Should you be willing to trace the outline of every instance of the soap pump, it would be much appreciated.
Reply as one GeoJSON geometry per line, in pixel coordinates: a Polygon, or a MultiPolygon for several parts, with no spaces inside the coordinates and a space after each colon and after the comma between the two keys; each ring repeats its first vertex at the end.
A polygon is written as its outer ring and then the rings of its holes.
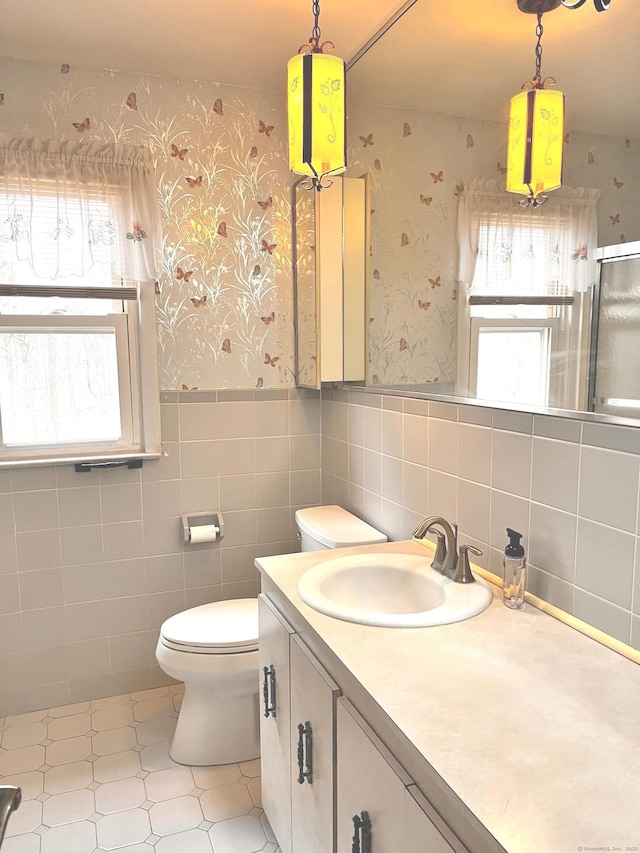
{"type": "Polygon", "coordinates": [[[506,531],[510,541],[505,548],[503,564],[503,604],[512,609],[522,609],[524,605],[526,562],[524,549],[520,542],[523,535],[507,527],[506,531]]]}

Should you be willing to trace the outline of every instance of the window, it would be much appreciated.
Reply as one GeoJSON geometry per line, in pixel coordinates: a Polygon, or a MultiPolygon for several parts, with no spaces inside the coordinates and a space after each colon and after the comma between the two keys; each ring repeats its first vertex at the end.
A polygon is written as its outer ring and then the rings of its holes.
{"type": "Polygon", "coordinates": [[[108,146],[61,149],[61,143],[25,143],[13,141],[0,150],[0,278],[0,464],[128,458],[159,454],[159,410],[155,339],[154,282],[141,278],[151,272],[149,259],[128,244],[155,238],[156,226],[125,221],[126,212],[137,209],[130,164],[142,156],[139,148],[108,146]]]}
{"type": "Polygon", "coordinates": [[[476,185],[461,203],[458,233],[461,253],[458,337],[458,392],[483,399],[544,407],[581,408],[587,394],[588,321],[591,287],[597,274],[588,246],[595,246],[595,197],[591,191],[568,191],[554,204],[551,198],[543,208],[524,210],[505,198],[507,194],[494,191],[479,191],[476,185]]]}

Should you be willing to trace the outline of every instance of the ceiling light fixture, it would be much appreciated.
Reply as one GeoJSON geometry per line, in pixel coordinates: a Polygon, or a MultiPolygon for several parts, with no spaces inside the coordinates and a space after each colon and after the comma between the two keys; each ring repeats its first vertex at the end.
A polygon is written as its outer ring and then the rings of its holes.
{"type": "Polygon", "coordinates": [[[319,0],[313,0],[312,5],[314,25],[308,44],[302,45],[288,64],[289,165],[291,170],[308,178],[302,185],[306,189],[320,189],[331,186],[332,182],[327,176],[340,174],[346,170],[345,60],[323,52],[335,48],[331,41],[321,41],[319,0]]]}
{"type": "MultiPolygon", "coordinates": [[[[585,4],[586,0],[561,0],[562,5],[571,9],[577,9],[585,4]]],[[[601,12],[605,11],[610,8],[611,0],[593,0],[596,11],[601,12]]]]}
{"type": "Polygon", "coordinates": [[[564,94],[546,89],[544,85],[555,85],[556,81],[551,77],[541,78],[542,47],[541,42],[543,32],[542,13],[558,7],[560,0],[518,0],[518,7],[523,11],[537,14],[536,70],[533,79],[524,83],[521,91],[511,99],[509,116],[506,190],[527,196],[519,203],[524,207],[541,205],[548,199],[546,193],[561,186],[564,137],[564,94]]]}

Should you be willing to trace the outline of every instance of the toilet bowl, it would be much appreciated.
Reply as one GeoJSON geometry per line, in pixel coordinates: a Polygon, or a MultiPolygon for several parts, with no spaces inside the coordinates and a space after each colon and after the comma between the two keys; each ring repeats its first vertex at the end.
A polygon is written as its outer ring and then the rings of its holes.
{"type": "Polygon", "coordinates": [[[235,763],[259,757],[259,707],[258,622],[257,599],[238,599],[217,602],[196,607],[171,617],[162,624],[155,656],[161,669],[174,679],[184,682],[185,692],[170,752],[172,759],[178,763],[189,765],[210,765],[235,763]]]}

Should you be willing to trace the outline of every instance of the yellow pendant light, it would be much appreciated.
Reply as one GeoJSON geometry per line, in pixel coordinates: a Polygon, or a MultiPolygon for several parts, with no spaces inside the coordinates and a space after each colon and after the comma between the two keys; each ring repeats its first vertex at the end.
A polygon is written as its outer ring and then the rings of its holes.
{"type": "Polygon", "coordinates": [[[312,5],[315,22],[309,43],[300,47],[297,54],[288,63],[289,168],[294,172],[305,176],[310,180],[302,185],[308,189],[319,189],[332,185],[327,176],[340,174],[347,169],[346,155],[345,60],[325,53],[325,49],[333,50],[335,45],[331,41],[320,42],[319,13],[319,0],[314,0],[312,5]]]}
{"type": "MultiPolygon", "coordinates": [[[[508,133],[507,169],[506,190],[527,196],[520,203],[523,207],[543,204],[547,199],[546,193],[560,187],[562,183],[565,102],[563,93],[545,89],[545,85],[555,85],[555,78],[548,77],[543,80],[540,73],[542,54],[541,40],[543,32],[542,22],[543,0],[528,0],[536,4],[537,20],[536,73],[533,80],[523,84],[522,91],[511,98],[508,133]]],[[[559,0],[546,0],[549,8],[556,8],[559,0]]]]}

